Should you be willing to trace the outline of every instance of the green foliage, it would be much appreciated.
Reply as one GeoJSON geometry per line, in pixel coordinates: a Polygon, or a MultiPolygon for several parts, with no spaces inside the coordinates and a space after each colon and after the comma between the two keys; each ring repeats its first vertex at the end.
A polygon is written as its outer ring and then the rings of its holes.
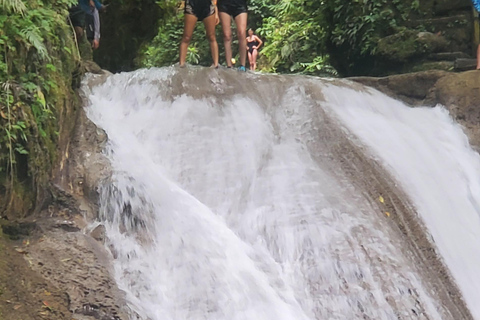
{"type": "MultiPolygon", "coordinates": [[[[265,41],[265,46],[260,53],[264,70],[282,72],[298,72],[310,74],[326,74],[335,75],[336,71],[330,66],[331,62],[344,73],[356,64],[361,64],[363,59],[375,55],[379,39],[395,33],[401,29],[403,24],[414,15],[421,15],[419,0],[356,0],[352,1],[336,0],[280,0],[271,2],[268,7],[269,16],[264,16],[262,22],[258,24],[258,32],[265,41]]],[[[254,8],[260,7],[261,0],[251,0],[254,8]]]]}
{"type": "MultiPolygon", "coordinates": [[[[412,16],[422,16],[420,0],[355,0],[351,1],[339,0],[249,0],[249,27],[255,28],[257,33],[265,42],[259,53],[259,67],[265,72],[300,73],[322,75],[336,75],[336,70],[329,64],[333,64],[345,74],[354,64],[361,64],[362,59],[375,56],[380,38],[397,33],[412,16]]],[[[139,62],[141,66],[159,66],[170,65],[178,61],[178,46],[183,32],[183,14],[176,0],[158,1],[165,14],[160,26],[158,34],[153,41],[144,47],[139,62]]],[[[204,39],[203,28],[197,27],[188,57],[190,63],[209,64],[210,60],[208,44],[204,39]]],[[[218,41],[221,46],[221,28],[217,27],[218,41]]]]}
{"type": "MultiPolygon", "coordinates": [[[[157,36],[141,51],[139,62],[139,66],[150,67],[158,67],[172,65],[179,61],[179,45],[183,35],[184,19],[183,9],[179,5],[178,1],[166,0],[168,1],[160,1],[160,4],[165,13],[163,22],[161,21],[157,36]]],[[[187,58],[187,62],[191,64],[198,64],[208,66],[212,64],[209,45],[206,40],[204,27],[202,23],[197,23],[192,39],[188,49],[187,58]]],[[[217,28],[217,41],[222,39],[220,28],[217,28]]],[[[221,49],[221,41],[219,43],[221,49]]]]}
{"type": "Polygon", "coordinates": [[[349,5],[340,0],[330,1],[327,7],[333,14],[332,19],[334,24],[327,26],[331,34],[331,40],[336,46],[348,45],[355,54],[363,54],[373,53],[376,47],[376,43],[381,36],[390,34],[394,29],[398,27],[397,18],[406,19],[408,15],[408,8],[405,1],[396,0],[390,1],[385,0],[367,1],[355,1],[349,5]],[[401,12],[402,14],[396,16],[395,12],[401,12]]]}
{"type": "Polygon", "coordinates": [[[270,10],[274,15],[264,18],[262,25],[257,31],[261,37],[265,40],[265,45],[261,52],[263,69],[267,71],[290,73],[290,72],[312,74],[335,74],[335,71],[328,65],[328,56],[325,45],[325,38],[326,34],[321,22],[324,18],[322,1],[282,0],[270,6],[270,10]]]}
{"type": "MultiPolygon", "coordinates": [[[[148,67],[170,65],[178,61],[178,48],[183,32],[183,16],[174,12],[160,24],[158,35],[154,38],[152,42],[148,47],[144,49],[142,65],[148,67]]],[[[192,42],[189,48],[189,52],[193,49],[198,51],[196,42],[192,42]]],[[[192,60],[189,54],[187,57],[187,62],[192,63],[198,63],[198,61],[192,60]]],[[[198,34],[198,28],[194,32],[198,34]]]]}
{"type": "MultiPolygon", "coordinates": [[[[251,0],[249,4],[249,27],[258,28],[258,34],[266,40],[265,45],[260,54],[261,60],[260,67],[265,71],[306,73],[311,74],[334,74],[335,72],[328,64],[328,56],[325,52],[324,39],[324,33],[319,23],[322,18],[321,8],[316,1],[288,0],[251,0]],[[305,19],[305,12],[309,12],[309,18],[305,19]]],[[[183,11],[178,5],[178,1],[167,0],[159,2],[165,14],[157,35],[151,43],[144,47],[138,60],[140,66],[148,67],[172,65],[178,61],[178,48],[183,32],[183,11]]],[[[210,51],[208,43],[205,39],[203,25],[199,23],[194,32],[187,56],[187,62],[194,64],[211,65],[210,51]]],[[[223,45],[221,28],[217,26],[217,39],[220,51],[220,61],[222,61],[223,45]]],[[[235,39],[232,45],[235,53],[239,39],[235,39]]]]}
{"type": "Polygon", "coordinates": [[[10,13],[15,13],[24,14],[26,11],[26,7],[22,0],[0,0],[0,8],[2,8],[5,12],[10,13]]]}
{"type": "Polygon", "coordinates": [[[24,181],[30,176],[40,180],[41,174],[45,175],[55,157],[50,146],[54,146],[57,138],[56,134],[58,125],[55,120],[57,104],[63,107],[64,100],[70,93],[71,76],[77,57],[71,54],[75,52],[72,29],[67,23],[67,8],[77,1],[75,0],[0,0],[0,188],[3,184],[4,190],[11,191],[15,182],[24,181]]]}
{"type": "Polygon", "coordinates": [[[22,39],[24,39],[27,46],[27,49],[31,46],[35,48],[39,56],[42,60],[45,60],[49,58],[48,52],[43,42],[43,39],[40,32],[39,28],[36,26],[32,25],[25,28],[21,30],[19,34],[21,35],[22,39]]]}
{"type": "Polygon", "coordinates": [[[358,0],[347,3],[342,0],[330,0],[325,2],[324,14],[326,18],[323,24],[327,34],[329,53],[335,57],[335,66],[339,67],[341,71],[345,73],[363,63],[364,60],[375,55],[377,50],[378,41],[383,37],[395,34],[404,28],[405,23],[413,17],[423,15],[420,11],[420,2],[417,0],[358,0]]]}
{"type": "Polygon", "coordinates": [[[262,27],[264,19],[274,16],[275,4],[280,2],[277,0],[249,0],[248,3],[248,10],[249,8],[248,17],[248,27],[255,29],[262,27]]]}

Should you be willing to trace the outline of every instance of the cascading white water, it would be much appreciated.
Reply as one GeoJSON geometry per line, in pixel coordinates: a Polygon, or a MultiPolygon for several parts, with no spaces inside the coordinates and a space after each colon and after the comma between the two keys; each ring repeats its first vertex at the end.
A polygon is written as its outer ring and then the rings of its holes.
{"type": "Polygon", "coordinates": [[[472,150],[466,136],[444,108],[408,108],[401,103],[384,97],[380,100],[378,92],[349,93],[338,87],[330,86],[325,92],[330,106],[351,130],[374,151],[375,155],[382,160],[408,193],[426,224],[442,256],[457,282],[472,313],[476,319],[480,319],[480,156],[472,150]]]}
{"type": "Polygon", "coordinates": [[[133,319],[259,319],[449,319],[451,315],[435,294],[388,218],[373,205],[367,192],[352,184],[335,155],[341,141],[334,132],[340,125],[333,118],[338,117],[387,167],[411,198],[423,218],[475,317],[480,319],[480,308],[473,303],[480,300],[480,269],[475,267],[480,255],[480,227],[476,206],[479,187],[475,176],[480,168],[478,157],[469,147],[463,134],[442,109],[411,109],[377,92],[360,92],[317,78],[247,75],[224,70],[163,68],[109,76],[105,83],[86,90],[90,103],[87,109],[88,117],[108,134],[109,141],[106,152],[112,164],[112,178],[102,187],[101,208],[109,243],[115,255],[115,271],[118,284],[126,292],[133,319]],[[451,234],[463,228],[464,234],[451,234]]]}

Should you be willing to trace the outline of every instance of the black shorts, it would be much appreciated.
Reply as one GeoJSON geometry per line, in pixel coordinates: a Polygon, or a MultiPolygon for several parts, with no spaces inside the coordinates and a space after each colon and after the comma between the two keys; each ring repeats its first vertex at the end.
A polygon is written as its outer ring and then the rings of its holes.
{"type": "Polygon", "coordinates": [[[224,12],[230,15],[235,18],[237,16],[242,13],[246,13],[248,12],[247,7],[246,0],[218,0],[217,4],[219,12],[224,12]]]}
{"type": "Polygon", "coordinates": [[[79,27],[84,28],[85,26],[85,13],[81,8],[79,4],[68,9],[69,13],[69,17],[74,27],[79,27]]]}
{"type": "Polygon", "coordinates": [[[214,14],[215,12],[215,7],[212,2],[211,0],[185,0],[185,14],[189,14],[193,15],[197,17],[198,21],[201,21],[206,18],[214,14]]]}

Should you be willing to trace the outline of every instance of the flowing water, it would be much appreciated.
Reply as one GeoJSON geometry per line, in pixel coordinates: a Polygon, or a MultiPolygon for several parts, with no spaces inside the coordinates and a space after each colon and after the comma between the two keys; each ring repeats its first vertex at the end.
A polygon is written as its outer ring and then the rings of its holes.
{"type": "Polygon", "coordinates": [[[109,246],[114,254],[115,274],[118,284],[126,293],[132,319],[203,319],[254,320],[273,319],[461,319],[480,318],[480,252],[479,185],[480,158],[470,148],[465,136],[443,108],[410,108],[375,91],[345,82],[304,77],[244,74],[225,70],[162,68],[112,75],[104,83],[85,89],[89,102],[87,113],[90,119],[107,133],[109,141],[105,151],[112,165],[112,177],[101,186],[101,221],[106,227],[109,246]],[[409,208],[418,224],[426,228],[415,237],[428,239],[429,252],[439,252],[438,262],[425,261],[423,254],[400,221],[401,208],[409,208]]]}

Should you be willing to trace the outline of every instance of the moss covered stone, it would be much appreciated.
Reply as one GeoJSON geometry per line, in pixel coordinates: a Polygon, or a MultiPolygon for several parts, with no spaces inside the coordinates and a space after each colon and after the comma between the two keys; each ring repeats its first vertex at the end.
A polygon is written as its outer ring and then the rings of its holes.
{"type": "Polygon", "coordinates": [[[452,71],[454,68],[454,62],[450,61],[429,61],[425,62],[422,62],[414,65],[409,69],[413,72],[416,72],[432,70],[437,70],[452,71]]]}
{"type": "Polygon", "coordinates": [[[36,207],[40,207],[46,196],[50,177],[58,159],[58,155],[67,142],[74,123],[73,115],[77,100],[72,84],[73,78],[81,74],[76,72],[80,63],[80,59],[77,47],[74,41],[73,30],[68,23],[68,7],[76,1],[59,2],[46,0],[19,0],[26,9],[11,8],[6,5],[0,5],[0,39],[2,44],[0,48],[0,85],[2,86],[0,104],[0,213],[10,218],[19,218],[30,212],[36,207]]]}
{"type": "Polygon", "coordinates": [[[427,32],[419,32],[412,30],[405,30],[396,34],[385,37],[379,40],[377,50],[377,55],[389,61],[404,63],[412,59],[424,56],[432,53],[439,52],[446,49],[448,45],[448,43],[443,36],[427,32]]]}
{"type": "Polygon", "coordinates": [[[335,5],[331,10],[326,12],[325,20],[330,24],[325,28],[329,32],[328,49],[332,65],[344,76],[361,75],[385,75],[412,71],[407,67],[414,61],[423,60],[428,53],[444,51],[449,52],[461,52],[470,56],[475,52],[472,46],[473,20],[472,7],[469,0],[372,1],[361,1],[345,6],[340,0],[332,1],[335,5]]]}

